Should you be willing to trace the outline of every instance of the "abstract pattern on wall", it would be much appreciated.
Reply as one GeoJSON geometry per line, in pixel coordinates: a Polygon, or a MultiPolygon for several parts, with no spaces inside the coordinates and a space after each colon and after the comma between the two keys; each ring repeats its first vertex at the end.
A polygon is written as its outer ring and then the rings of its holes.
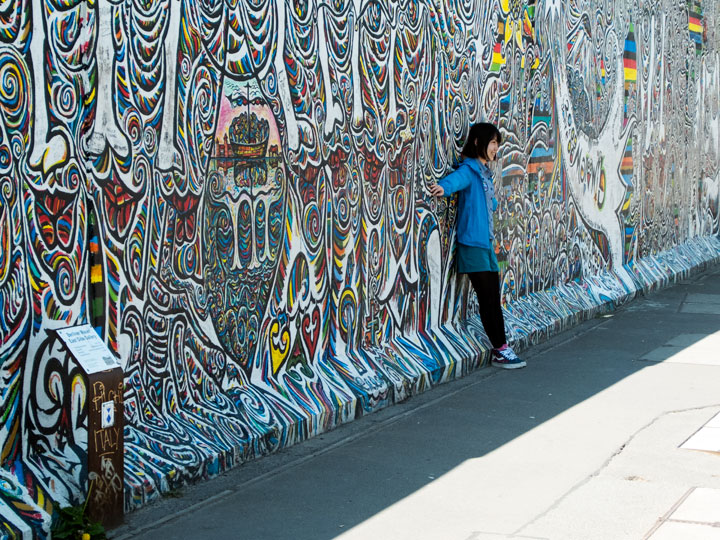
{"type": "Polygon", "coordinates": [[[16,516],[5,527],[47,523],[47,500],[78,503],[85,494],[87,422],[83,407],[87,393],[77,367],[65,355],[51,330],[89,321],[122,362],[125,372],[125,508],[133,508],[169,489],[304,439],[477,367],[487,346],[467,283],[454,273],[454,203],[429,197],[427,185],[453,169],[468,125],[481,119],[497,123],[505,134],[496,176],[498,252],[512,333],[519,340],[531,325],[523,303],[545,294],[536,309],[570,322],[572,313],[664,277],[656,258],[674,248],[702,258],[689,244],[720,232],[720,7],[711,1],[508,0],[279,2],[164,0],[12,0],[0,6],[0,454],[3,471],[0,507],[16,516]],[[11,509],[18,497],[36,513],[11,509]]]}

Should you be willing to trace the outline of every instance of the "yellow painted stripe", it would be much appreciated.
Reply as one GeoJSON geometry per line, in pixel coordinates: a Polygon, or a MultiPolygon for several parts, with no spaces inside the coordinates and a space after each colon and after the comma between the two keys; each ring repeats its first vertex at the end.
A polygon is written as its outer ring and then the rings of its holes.
{"type": "Polygon", "coordinates": [[[91,283],[101,283],[102,281],[102,266],[100,265],[93,265],[91,269],[91,283]]]}
{"type": "Polygon", "coordinates": [[[505,60],[502,55],[503,54],[497,53],[493,53],[492,62],[495,64],[505,64],[505,60]]]}
{"type": "Polygon", "coordinates": [[[635,69],[625,68],[625,80],[636,81],[637,79],[637,70],[635,69]]]}
{"type": "Polygon", "coordinates": [[[689,30],[694,32],[701,33],[703,32],[703,27],[699,25],[693,23],[689,23],[689,30]]]}

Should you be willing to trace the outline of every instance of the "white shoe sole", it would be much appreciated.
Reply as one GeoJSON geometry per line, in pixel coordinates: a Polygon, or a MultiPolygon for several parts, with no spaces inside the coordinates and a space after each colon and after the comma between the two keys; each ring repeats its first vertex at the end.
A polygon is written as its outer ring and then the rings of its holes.
{"type": "Polygon", "coordinates": [[[500,363],[493,361],[491,363],[492,366],[504,369],[517,369],[522,368],[527,366],[526,362],[515,363],[511,364],[504,363],[500,363]]]}

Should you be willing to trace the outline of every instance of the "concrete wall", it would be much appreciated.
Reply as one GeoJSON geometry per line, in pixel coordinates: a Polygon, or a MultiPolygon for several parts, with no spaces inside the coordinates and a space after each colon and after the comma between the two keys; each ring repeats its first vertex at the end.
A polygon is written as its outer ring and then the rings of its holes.
{"type": "MultiPolygon", "coordinates": [[[[0,503],[7,530],[47,529],[48,499],[73,504],[83,499],[87,483],[85,389],[78,369],[47,330],[90,321],[125,368],[125,504],[128,511],[167,490],[301,440],[467,372],[484,361],[488,347],[469,287],[453,270],[455,206],[428,196],[427,185],[451,169],[470,123],[484,119],[499,124],[505,139],[499,158],[498,252],[511,337],[521,347],[650,288],[663,285],[718,256],[720,161],[720,9],[715,1],[502,0],[292,2],[96,1],[13,0],[0,10],[0,424],[2,479],[0,503]]],[[[123,489],[113,476],[102,489],[123,489]]]]}

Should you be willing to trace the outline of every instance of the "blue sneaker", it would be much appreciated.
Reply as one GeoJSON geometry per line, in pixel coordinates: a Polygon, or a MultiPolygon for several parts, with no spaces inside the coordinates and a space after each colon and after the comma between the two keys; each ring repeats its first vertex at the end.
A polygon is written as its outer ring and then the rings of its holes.
{"type": "Polygon", "coordinates": [[[527,365],[525,361],[521,360],[512,349],[510,346],[506,345],[500,349],[492,349],[492,355],[491,366],[507,369],[516,369],[525,367],[527,365]]]}

